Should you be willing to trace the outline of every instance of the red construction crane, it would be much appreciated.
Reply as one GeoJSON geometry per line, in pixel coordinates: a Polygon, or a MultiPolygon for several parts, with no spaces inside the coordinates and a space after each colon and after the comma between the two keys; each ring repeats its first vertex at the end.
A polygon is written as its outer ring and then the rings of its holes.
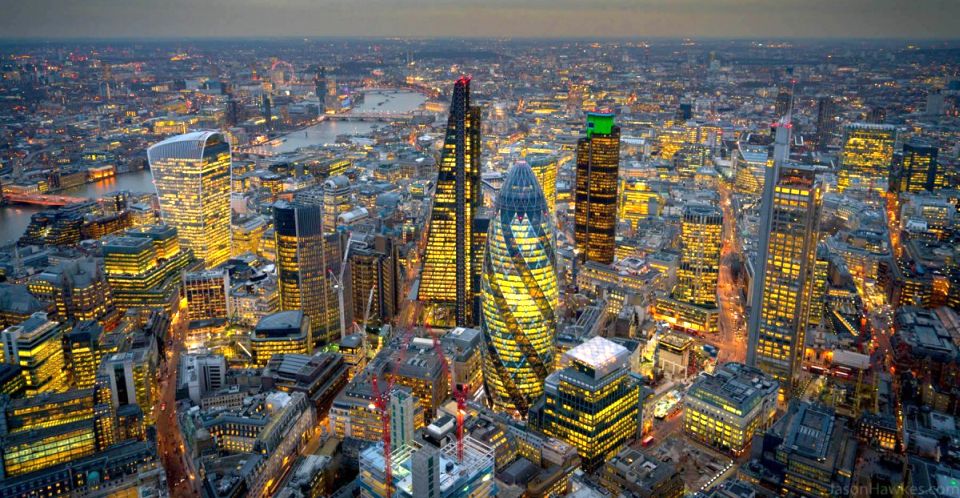
{"type": "Polygon", "coordinates": [[[456,383],[450,370],[449,365],[439,339],[437,331],[431,330],[434,348],[441,362],[441,366],[444,376],[450,381],[450,391],[456,402],[457,408],[456,416],[457,442],[457,454],[458,462],[462,463],[463,457],[463,434],[464,416],[466,412],[466,401],[469,389],[468,385],[456,383]]]}
{"type": "MultiPolygon", "coordinates": [[[[384,463],[386,496],[392,496],[393,492],[391,456],[392,457],[389,404],[392,390],[397,376],[385,376],[387,384],[385,391],[381,391],[379,385],[379,378],[376,372],[371,372],[372,378],[372,388],[373,400],[370,405],[379,413],[382,424],[382,439],[384,447],[384,463]]],[[[401,341],[400,350],[395,362],[399,366],[404,362],[413,333],[413,326],[405,328],[401,341]]]]}

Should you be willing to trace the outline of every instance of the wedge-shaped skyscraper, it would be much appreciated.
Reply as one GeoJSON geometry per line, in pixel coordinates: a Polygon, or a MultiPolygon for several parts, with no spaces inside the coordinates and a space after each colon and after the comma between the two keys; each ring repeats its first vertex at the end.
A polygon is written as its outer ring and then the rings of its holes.
{"type": "Polygon", "coordinates": [[[428,304],[449,309],[456,326],[474,326],[477,321],[475,304],[482,249],[476,242],[474,220],[482,201],[480,189],[480,108],[470,106],[470,78],[462,77],[455,83],[428,233],[428,238],[418,295],[418,299],[428,304]]]}

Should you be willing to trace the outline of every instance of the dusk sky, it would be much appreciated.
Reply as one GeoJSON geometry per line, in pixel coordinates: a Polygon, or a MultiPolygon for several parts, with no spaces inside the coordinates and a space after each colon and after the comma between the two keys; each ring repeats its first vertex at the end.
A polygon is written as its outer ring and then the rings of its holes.
{"type": "Polygon", "coordinates": [[[960,38],[960,0],[499,0],[60,0],[0,0],[0,38],[132,37],[385,36],[467,37],[697,37],[778,38],[801,37],[960,38]]]}

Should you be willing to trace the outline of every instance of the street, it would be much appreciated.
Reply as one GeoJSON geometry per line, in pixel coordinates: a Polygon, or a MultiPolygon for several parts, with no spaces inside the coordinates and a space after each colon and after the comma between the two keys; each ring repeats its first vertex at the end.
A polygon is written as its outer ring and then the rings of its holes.
{"type": "Polygon", "coordinates": [[[180,355],[183,351],[183,344],[187,325],[184,313],[179,312],[171,325],[171,333],[169,339],[173,344],[168,346],[166,356],[160,367],[160,395],[156,427],[158,448],[166,473],[171,498],[200,496],[198,477],[186,462],[189,457],[184,455],[185,447],[176,417],[177,411],[175,398],[177,371],[180,355]]]}
{"type": "Polygon", "coordinates": [[[731,192],[729,186],[721,185],[719,189],[721,196],[720,204],[723,214],[722,247],[717,291],[720,310],[719,325],[719,337],[709,342],[719,349],[718,358],[719,363],[731,361],[743,362],[746,358],[745,321],[745,308],[740,287],[733,275],[732,266],[740,257],[741,251],[736,228],[736,217],[732,207],[731,192]]]}

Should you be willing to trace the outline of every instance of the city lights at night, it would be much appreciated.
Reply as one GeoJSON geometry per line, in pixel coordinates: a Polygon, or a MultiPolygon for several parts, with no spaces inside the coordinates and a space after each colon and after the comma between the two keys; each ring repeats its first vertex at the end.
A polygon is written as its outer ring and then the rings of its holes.
{"type": "Polygon", "coordinates": [[[960,2],[940,0],[592,0],[283,0],[31,0],[0,0],[0,498],[92,497],[183,498],[556,498],[956,498],[960,494],[960,2]]]}

